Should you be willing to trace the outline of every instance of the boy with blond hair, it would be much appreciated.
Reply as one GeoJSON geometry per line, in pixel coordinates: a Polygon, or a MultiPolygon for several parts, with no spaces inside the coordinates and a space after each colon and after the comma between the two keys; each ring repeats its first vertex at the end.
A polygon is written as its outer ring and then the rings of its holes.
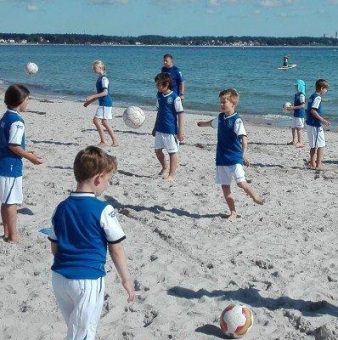
{"type": "Polygon", "coordinates": [[[106,273],[104,267],[106,260],[107,247],[128,296],[128,302],[132,302],[135,297],[134,289],[129,276],[124,248],[121,243],[126,237],[118,221],[113,207],[107,203],[95,198],[106,190],[112,175],[117,169],[116,158],[109,155],[99,148],[90,146],[77,154],[74,163],[74,172],[77,183],[76,191],[71,193],[69,197],[56,207],[52,220],[53,229],[49,237],[54,260],[52,267],[52,283],[55,296],[67,326],[67,340],[74,339],[94,340],[98,323],[103,305],[105,281],[104,277],[106,273]]]}
{"type": "Polygon", "coordinates": [[[221,112],[217,118],[207,121],[200,121],[196,123],[200,127],[212,127],[218,130],[217,139],[216,162],[216,183],[221,184],[224,197],[230,210],[229,220],[232,222],[236,220],[237,216],[234,199],[231,190],[231,184],[233,177],[238,185],[242,190],[252,198],[255,203],[262,205],[265,201],[256,194],[256,193],[246,181],[243,165],[250,166],[247,154],[248,138],[243,123],[236,110],[239,100],[239,93],[234,89],[230,88],[219,93],[220,104],[221,112]]]}

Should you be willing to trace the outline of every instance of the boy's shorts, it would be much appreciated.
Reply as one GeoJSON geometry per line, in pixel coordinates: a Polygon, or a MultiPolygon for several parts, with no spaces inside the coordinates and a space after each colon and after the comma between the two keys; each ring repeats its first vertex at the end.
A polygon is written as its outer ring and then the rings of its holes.
{"type": "Polygon", "coordinates": [[[226,185],[230,185],[232,181],[232,179],[235,179],[236,183],[240,183],[241,182],[246,181],[245,176],[244,167],[240,164],[234,164],[236,165],[224,166],[216,166],[216,184],[226,185]]]}
{"type": "Polygon", "coordinates": [[[293,128],[302,129],[304,128],[304,118],[296,117],[294,117],[293,120],[293,128]]]}
{"type": "Polygon", "coordinates": [[[99,321],[103,305],[104,299],[105,280],[104,277],[91,280],[78,280],[68,279],[61,275],[53,271],[52,272],[52,284],[57,303],[60,309],[68,328],[66,339],[80,339],[95,340],[96,329],[99,321]]]}
{"type": "Polygon", "coordinates": [[[0,176],[0,203],[3,204],[21,204],[23,200],[22,183],[22,177],[10,177],[0,176]]]}
{"type": "Polygon", "coordinates": [[[156,131],[155,135],[154,146],[155,149],[165,149],[169,153],[177,153],[179,148],[179,142],[176,137],[176,136],[172,134],[168,134],[156,131]]]}
{"type": "Polygon", "coordinates": [[[96,114],[95,112],[95,117],[101,119],[112,119],[112,107],[103,106],[99,106],[97,109],[96,114]]]}
{"type": "Polygon", "coordinates": [[[324,131],[322,126],[318,127],[312,126],[307,125],[307,132],[309,144],[310,148],[318,148],[325,147],[325,140],[324,131]]]}

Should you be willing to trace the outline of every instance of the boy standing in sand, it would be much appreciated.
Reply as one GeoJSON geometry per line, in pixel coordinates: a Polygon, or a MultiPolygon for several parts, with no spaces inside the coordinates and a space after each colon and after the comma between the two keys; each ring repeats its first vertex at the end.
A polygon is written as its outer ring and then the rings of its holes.
{"type": "Polygon", "coordinates": [[[0,195],[1,215],[4,228],[4,240],[10,242],[17,242],[18,238],[16,225],[17,221],[17,205],[22,203],[23,199],[22,186],[23,163],[22,158],[28,159],[32,164],[37,165],[42,164],[42,161],[34,152],[25,150],[25,125],[21,113],[26,111],[30,92],[24,85],[16,84],[9,87],[5,93],[4,101],[7,106],[7,110],[0,121],[0,195]]]}
{"type": "Polygon", "coordinates": [[[179,145],[184,139],[184,112],[181,99],[176,93],[171,90],[172,80],[168,73],[160,73],[155,78],[156,85],[158,90],[157,99],[157,106],[158,110],[155,125],[153,131],[155,138],[154,146],[156,155],[162,167],[162,168],[159,174],[168,180],[174,180],[177,168],[177,154],[179,145]],[[168,165],[163,152],[165,148],[169,155],[169,167],[168,165]]]}
{"type": "Polygon", "coordinates": [[[304,119],[305,115],[305,82],[302,80],[297,80],[295,86],[297,91],[294,97],[294,104],[286,108],[287,111],[294,111],[294,115],[292,131],[292,141],[286,144],[295,146],[298,148],[304,147],[303,140],[304,119]]]}
{"type": "Polygon", "coordinates": [[[236,220],[237,216],[234,199],[230,187],[233,177],[238,186],[242,189],[252,198],[255,203],[262,205],[265,201],[258,196],[246,181],[243,165],[249,166],[249,161],[247,155],[247,150],[248,140],[243,123],[236,110],[239,100],[239,95],[236,90],[230,88],[219,93],[221,112],[218,117],[209,121],[200,121],[196,123],[200,127],[210,127],[217,128],[218,132],[217,139],[216,162],[216,183],[221,185],[224,196],[230,210],[229,220],[232,222],[236,220]]]}
{"type": "Polygon", "coordinates": [[[99,146],[103,146],[106,145],[104,134],[104,128],[106,129],[112,141],[112,146],[118,146],[117,138],[116,137],[111,126],[109,124],[109,120],[112,120],[112,98],[109,93],[109,81],[105,73],[105,66],[103,62],[97,59],[92,66],[94,72],[99,75],[96,84],[97,93],[91,95],[86,98],[84,105],[86,107],[90,104],[98,99],[99,101],[99,106],[97,110],[93,119],[93,122],[96,127],[99,134],[100,140],[99,146]]]}
{"type": "Polygon", "coordinates": [[[318,79],[315,84],[316,92],[311,95],[308,101],[306,113],[306,117],[307,131],[310,148],[310,159],[308,164],[311,169],[322,170],[322,166],[323,156],[325,144],[325,138],[323,129],[322,124],[329,126],[330,122],[322,117],[322,96],[326,94],[328,90],[329,86],[328,82],[323,79],[318,79]]]}
{"type": "Polygon", "coordinates": [[[67,325],[67,339],[79,339],[94,340],[97,327],[104,301],[105,273],[104,267],[106,260],[107,246],[123,285],[128,295],[128,302],[132,302],[135,297],[134,289],[129,276],[124,248],[121,243],[126,237],[117,219],[112,206],[96,198],[105,191],[113,173],[117,171],[117,163],[115,158],[107,154],[99,148],[90,146],[77,154],[74,163],[74,172],[77,183],[77,189],[65,200],[59,204],[55,210],[52,220],[53,228],[49,237],[54,260],[52,267],[52,281],[54,293],[59,307],[67,325]]]}

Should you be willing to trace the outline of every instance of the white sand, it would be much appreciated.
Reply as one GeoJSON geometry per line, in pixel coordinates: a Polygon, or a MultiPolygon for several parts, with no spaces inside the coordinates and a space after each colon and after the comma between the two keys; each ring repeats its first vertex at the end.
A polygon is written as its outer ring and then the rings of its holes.
{"type": "MultiPolygon", "coordinates": [[[[303,159],[308,157],[308,146],[301,150],[284,144],[290,140],[291,129],[245,124],[250,140],[249,154],[252,164],[246,174],[252,185],[267,200],[264,206],[255,205],[244,193],[234,186],[237,209],[242,217],[234,224],[221,217],[227,210],[220,188],[214,182],[214,159],[216,136],[214,129],[198,128],[194,122],[205,117],[186,115],[186,140],[179,153],[180,165],[175,183],[168,183],[157,176],[159,165],[152,150],[153,138],[150,134],[155,116],[154,112],[148,112],[145,124],[139,130],[132,130],[124,125],[121,116],[123,109],[115,109],[114,125],[117,130],[120,147],[107,149],[119,159],[119,170],[104,197],[120,212],[119,219],[127,235],[124,245],[128,254],[131,273],[137,282],[137,301],[129,306],[110,259],[107,263],[106,301],[98,329],[98,339],[193,339],[214,339],[223,338],[218,326],[219,315],[229,302],[244,303],[253,309],[255,320],[253,328],[245,338],[254,340],[279,339],[338,339],[338,262],[337,257],[338,193],[338,135],[333,132],[326,132],[327,145],[325,157],[326,171],[318,173],[305,168],[303,159]]],[[[91,112],[95,109],[95,105],[86,109],[79,103],[65,101],[50,103],[32,100],[28,109],[47,113],[41,114],[30,112],[25,113],[27,146],[43,157],[44,165],[36,167],[25,161],[24,202],[18,213],[21,242],[16,246],[0,241],[0,339],[62,339],[66,329],[52,293],[50,265],[52,261],[48,239],[37,231],[42,227],[50,226],[50,218],[56,205],[74,188],[72,165],[76,153],[88,145],[97,144],[98,135],[91,122],[91,112]]]]}

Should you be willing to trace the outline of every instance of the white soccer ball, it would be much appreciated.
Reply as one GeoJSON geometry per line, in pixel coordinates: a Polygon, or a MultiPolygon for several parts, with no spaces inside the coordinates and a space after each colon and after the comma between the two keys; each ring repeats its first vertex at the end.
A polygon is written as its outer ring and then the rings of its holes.
{"type": "Polygon", "coordinates": [[[289,108],[293,105],[289,102],[285,102],[283,105],[283,110],[284,112],[288,112],[287,108],[289,108]]]}
{"type": "Polygon", "coordinates": [[[27,74],[36,74],[38,72],[38,68],[37,64],[33,63],[34,62],[30,62],[25,65],[25,70],[27,74]]]}
{"type": "Polygon", "coordinates": [[[145,115],[144,111],[140,108],[136,106],[130,106],[124,111],[123,116],[123,120],[124,122],[127,126],[135,129],[140,127],[143,124],[145,120],[145,115]]]}
{"type": "Polygon", "coordinates": [[[230,304],[223,311],[220,318],[220,326],[224,334],[229,337],[234,338],[240,338],[245,335],[249,331],[253,324],[253,315],[251,311],[248,307],[242,305],[230,304]]]}

